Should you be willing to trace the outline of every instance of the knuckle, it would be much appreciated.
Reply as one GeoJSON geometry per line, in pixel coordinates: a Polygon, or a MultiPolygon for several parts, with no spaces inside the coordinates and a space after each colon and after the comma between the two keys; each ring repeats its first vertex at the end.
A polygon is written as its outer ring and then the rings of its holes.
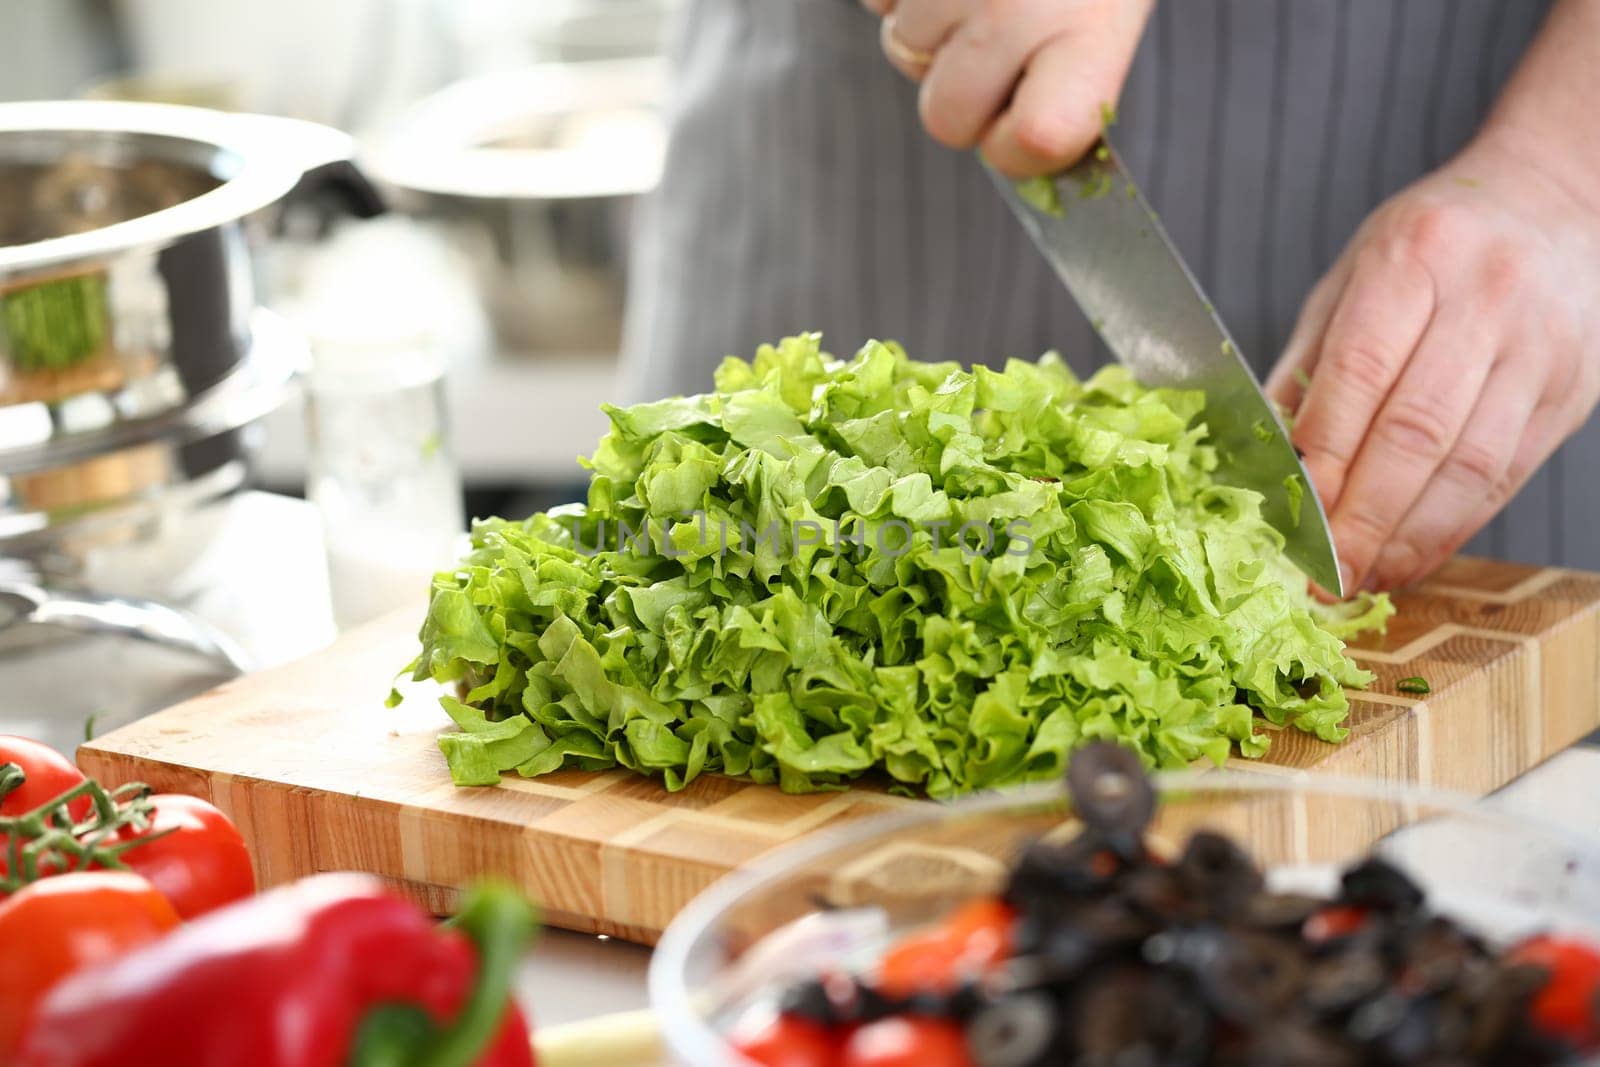
{"type": "Polygon", "coordinates": [[[1396,216],[1393,233],[1395,242],[1392,252],[1415,255],[1426,261],[1458,257],[1469,238],[1468,228],[1472,225],[1471,217],[1452,205],[1424,201],[1407,207],[1396,216]]]}
{"type": "Polygon", "coordinates": [[[1390,345],[1369,334],[1357,334],[1335,340],[1327,359],[1330,368],[1341,380],[1359,392],[1364,399],[1376,400],[1384,395],[1402,359],[1390,345]]]}
{"type": "Polygon", "coordinates": [[[1483,491],[1485,495],[1492,495],[1502,478],[1506,466],[1501,452],[1484,441],[1459,441],[1440,469],[1440,477],[1466,487],[1483,491]]]}
{"type": "Polygon", "coordinates": [[[1515,298],[1527,285],[1531,271],[1530,257],[1526,249],[1512,242],[1501,242],[1484,253],[1480,260],[1480,275],[1481,299],[1492,306],[1503,306],[1515,298]]]}
{"type": "Polygon", "coordinates": [[[1425,401],[1401,401],[1379,418],[1375,433],[1382,444],[1403,455],[1442,456],[1451,445],[1454,435],[1453,428],[1435,407],[1425,401]]]}

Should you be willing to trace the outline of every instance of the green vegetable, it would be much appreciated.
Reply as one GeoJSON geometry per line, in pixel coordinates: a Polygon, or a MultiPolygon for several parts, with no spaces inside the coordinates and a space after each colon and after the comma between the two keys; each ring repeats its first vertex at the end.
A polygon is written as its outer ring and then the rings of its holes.
{"type": "Polygon", "coordinates": [[[8,359],[18,370],[29,373],[66,370],[102,352],[110,333],[110,315],[105,274],[97,272],[50,280],[0,296],[0,353],[8,353],[8,359]]]}
{"type": "Polygon", "coordinates": [[[713,393],[607,410],[612,426],[592,458],[588,503],[475,526],[471,554],[435,579],[413,675],[456,685],[444,707],[463,729],[440,740],[457,782],[489,784],[510,769],[525,775],[619,765],[661,777],[674,790],[707,771],[733,774],[799,791],[835,788],[870,770],[934,796],[1057,776],[1073,748],[1092,739],[1118,739],[1161,767],[1265,753],[1269,739],[1255,714],[1337,742],[1348,710],[1343,688],[1372,680],[1344,655],[1338,634],[1381,624],[1392,610],[1382,598],[1321,609],[1281,553],[1282,537],[1260,518],[1261,495],[1213,483],[1200,393],[1141,387],[1119,366],[1081,382],[1053,355],[995,370],[910,361],[895,344],[868,343],[848,364],[831,359],[808,334],[721,364],[713,393]]]}
{"type": "Polygon", "coordinates": [[[1296,367],[1292,372],[1292,380],[1304,390],[1311,388],[1311,377],[1302,367],[1296,367]]]}
{"type": "Polygon", "coordinates": [[[1305,492],[1305,486],[1300,474],[1290,474],[1283,480],[1283,485],[1286,492],[1291,521],[1297,528],[1300,521],[1301,510],[1305,492]]]}
{"type": "Polygon", "coordinates": [[[1431,694],[1431,687],[1428,681],[1420,676],[1413,676],[1399,680],[1396,684],[1396,690],[1401,693],[1420,695],[1431,694]]]}
{"type": "Polygon", "coordinates": [[[1252,425],[1252,431],[1255,437],[1260,441],[1264,443],[1270,443],[1276,438],[1276,431],[1264,420],[1256,420],[1252,425]]]}
{"type": "Polygon", "coordinates": [[[1053,179],[1047,176],[1041,176],[1019,181],[1015,186],[1020,197],[1031,206],[1044,213],[1058,218],[1064,216],[1065,210],[1058,187],[1053,179]]]}

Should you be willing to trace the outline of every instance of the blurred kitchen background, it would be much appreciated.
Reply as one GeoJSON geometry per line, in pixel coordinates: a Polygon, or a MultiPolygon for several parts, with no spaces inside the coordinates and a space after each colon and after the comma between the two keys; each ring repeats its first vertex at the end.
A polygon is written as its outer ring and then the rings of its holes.
{"type": "Polygon", "coordinates": [[[421,605],[428,571],[449,559],[470,516],[525,514],[581,495],[584,478],[575,461],[606,429],[599,405],[614,396],[632,206],[657,182],[664,146],[664,45],[678,0],[7,0],[0,4],[0,102],[79,99],[157,101],[310,120],[353,135],[356,163],[391,209],[367,220],[327,211],[281,210],[251,243],[259,304],[304,342],[310,356],[294,388],[242,431],[251,473],[199,507],[145,492],[139,516],[111,535],[83,538],[73,510],[22,506],[0,425],[0,502],[0,575],[0,730],[49,735],[66,745],[98,714],[98,730],[238,672],[292,659],[395,604],[421,605]],[[7,536],[29,522],[26,545],[7,536]]]}

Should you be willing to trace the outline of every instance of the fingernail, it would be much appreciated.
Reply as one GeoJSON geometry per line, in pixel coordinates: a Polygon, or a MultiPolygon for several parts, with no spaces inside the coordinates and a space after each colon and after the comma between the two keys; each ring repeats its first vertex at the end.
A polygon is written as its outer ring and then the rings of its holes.
{"type": "Polygon", "coordinates": [[[1349,564],[1341,562],[1339,566],[1341,578],[1341,585],[1344,595],[1349,596],[1354,592],[1354,573],[1349,564]]]}

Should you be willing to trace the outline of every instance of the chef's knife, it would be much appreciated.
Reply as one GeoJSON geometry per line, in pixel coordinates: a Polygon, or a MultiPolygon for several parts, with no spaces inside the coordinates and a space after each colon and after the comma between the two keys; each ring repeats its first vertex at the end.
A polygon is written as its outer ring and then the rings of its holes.
{"type": "Polygon", "coordinates": [[[1019,183],[989,169],[1003,196],[1113,353],[1145,385],[1202,389],[1207,397],[1206,422],[1218,453],[1218,480],[1263,494],[1263,517],[1286,538],[1286,555],[1325,590],[1343,595],[1339,565],[1323,508],[1277,413],[1157,218],[1109,143],[1103,143],[1082,162],[1056,176],[1019,183]]]}

